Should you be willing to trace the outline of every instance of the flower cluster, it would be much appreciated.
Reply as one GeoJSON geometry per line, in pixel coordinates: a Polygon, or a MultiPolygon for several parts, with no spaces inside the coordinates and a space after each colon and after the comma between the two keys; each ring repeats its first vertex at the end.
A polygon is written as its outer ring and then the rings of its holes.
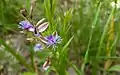
{"type": "MultiPolygon", "coordinates": [[[[46,19],[44,18],[39,21],[38,22],[36,25],[33,25],[33,24],[26,20],[21,21],[19,22],[19,26],[18,27],[24,30],[26,30],[34,33],[37,38],[40,38],[40,42],[41,41],[46,44],[47,47],[53,46],[51,47],[55,47],[57,46],[55,45],[60,43],[62,39],[61,38],[57,33],[58,32],[54,32],[52,35],[46,36],[45,37],[41,35],[41,32],[45,31],[48,27],[49,23],[48,25],[48,22],[44,22],[44,23],[42,22],[46,19]]],[[[34,48],[35,51],[38,51],[43,49],[44,48],[40,45],[42,44],[37,43],[34,48]]]]}
{"type": "MultiPolygon", "coordinates": [[[[52,32],[54,33],[48,36],[42,36],[42,32],[46,30],[48,27],[49,23],[47,22],[42,22],[46,19],[44,18],[40,20],[36,23],[38,24],[35,24],[35,25],[30,22],[31,21],[25,20],[19,22],[19,26],[18,27],[25,31],[32,32],[34,35],[34,37],[39,39],[41,40],[35,41],[33,42],[37,42],[36,43],[34,47],[34,50],[35,52],[43,50],[45,47],[49,48],[50,47],[55,48],[57,44],[59,44],[60,43],[62,39],[61,38],[56,31],[54,32],[52,32]],[[43,45],[42,46],[41,43],[42,42],[44,44],[44,48],[43,45]],[[42,41],[40,42],[38,42],[38,41],[42,41]]],[[[44,62],[46,63],[43,64],[43,69],[45,70],[50,67],[49,66],[48,60],[44,62]]]]}

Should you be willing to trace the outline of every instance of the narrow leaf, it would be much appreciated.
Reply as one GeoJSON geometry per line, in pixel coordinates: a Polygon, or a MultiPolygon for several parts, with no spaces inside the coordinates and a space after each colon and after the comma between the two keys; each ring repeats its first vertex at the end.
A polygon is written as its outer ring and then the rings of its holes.
{"type": "Polygon", "coordinates": [[[66,48],[67,48],[74,37],[73,35],[65,45],[62,50],[62,54],[64,52],[66,48]]]}
{"type": "Polygon", "coordinates": [[[120,72],[120,65],[116,65],[112,66],[109,70],[108,68],[108,71],[116,71],[120,72]]]}
{"type": "Polygon", "coordinates": [[[81,74],[79,69],[78,69],[76,65],[72,64],[73,69],[76,71],[77,75],[80,75],[81,74]]]}

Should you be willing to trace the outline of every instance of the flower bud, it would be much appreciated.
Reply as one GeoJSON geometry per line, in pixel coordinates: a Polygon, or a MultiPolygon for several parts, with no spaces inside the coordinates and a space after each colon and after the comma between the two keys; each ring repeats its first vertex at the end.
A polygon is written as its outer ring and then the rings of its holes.
{"type": "Polygon", "coordinates": [[[25,18],[27,15],[27,10],[24,8],[20,10],[20,12],[25,18]]]}

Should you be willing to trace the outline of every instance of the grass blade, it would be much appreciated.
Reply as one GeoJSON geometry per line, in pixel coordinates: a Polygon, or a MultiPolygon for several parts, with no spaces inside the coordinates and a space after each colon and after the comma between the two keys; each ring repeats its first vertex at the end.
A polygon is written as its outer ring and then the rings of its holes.
{"type": "Polygon", "coordinates": [[[101,4],[100,2],[98,9],[97,10],[97,14],[96,12],[95,18],[92,24],[92,27],[89,40],[87,49],[85,55],[83,63],[81,67],[81,71],[82,75],[84,75],[84,70],[86,62],[87,62],[88,54],[91,43],[93,32],[98,19],[99,14],[101,5],[101,4]]]}
{"type": "Polygon", "coordinates": [[[114,9],[113,7],[110,15],[107,21],[107,22],[104,27],[104,30],[101,37],[99,45],[98,50],[96,57],[98,57],[101,51],[102,44],[104,40],[105,36],[109,26],[109,23],[111,19],[114,12],[115,7],[114,9]]]}
{"type": "Polygon", "coordinates": [[[6,49],[5,50],[12,54],[19,62],[25,66],[28,70],[33,71],[33,68],[32,70],[31,66],[28,65],[25,61],[26,61],[25,58],[24,58],[18,54],[10,47],[1,39],[0,41],[0,45],[1,43],[6,49]]]}
{"type": "Polygon", "coordinates": [[[74,37],[75,36],[72,36],[63,48],[61,53],[65,53],[64,52],[70,43],[74,37]]]}

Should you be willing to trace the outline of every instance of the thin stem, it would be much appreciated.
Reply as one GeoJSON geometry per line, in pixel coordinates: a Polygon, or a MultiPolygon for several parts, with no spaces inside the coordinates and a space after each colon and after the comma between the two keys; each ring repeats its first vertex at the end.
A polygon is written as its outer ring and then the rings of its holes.
{"type": "Polygon", "coordinates": [[[95,18],[92,24],[92,27],[89,40],[88,45],[84,59],[81,69],[81,74],[85,75],[84,74],[84,71],[85,65],[87,61],[88,57],[88,53],[90,48],[92,38],[94,29],[97,22],[100,10],[101,4],[100,2],[98,9],[97,8],[97,12],[95,18]]]}
{"type": "Polygon", "coordinates": [[[34,60],[34,69],[36,74],[39,75],[38,67],[37,66],[37,62],[35,58],[34,60]]]}
{"type": "Polygon", "coordinates": [[[101,37],[99,45],[98,50],[96,57],[98,57],[100,55],[101,51],[102,44],[104,40],[105,36],[109,26],[109,23],[114,12],[114,9],[116,8],[113,8],[110,15],[104,28],[104,30],[101,37]]]}

